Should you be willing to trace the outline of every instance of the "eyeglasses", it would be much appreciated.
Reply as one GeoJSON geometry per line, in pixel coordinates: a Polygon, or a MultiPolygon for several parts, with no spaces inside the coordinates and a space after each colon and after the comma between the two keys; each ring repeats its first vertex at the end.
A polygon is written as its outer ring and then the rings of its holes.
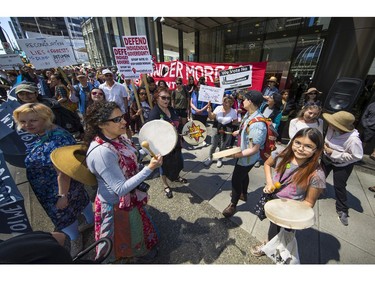
{"type": "Polygon", "coordinates": [[[103,93],[98,91],[94,91],[90,93],[94,96],[99,95],[103,96],[103,93]]]}
{"type": "Polygon", "coordinates": [[[171,97],[164,96],[160,96],[161,99],[164,100],[171,100],[171,97]]]}
{"type": "Polygon", "coordinates": [[[104,121],[106,122],[113,121],[111,122],[117,123],[121,122],[122,119],[126,120],[125,119],[125,114],[122,115],[117,117],[115,117],[104,121]]]}
{"type": "Polygon", "coordinates": [[[176,82],[176,85],[181,85],[183,83],[176,82]]]}
{"type": "Polygon", "coordinates": [[[315,148],[309,145],[305,145],[300,142],[296,140],[294,140],[293,145],[297,148],[301,148],[301,147],[307,152],[313,152],[316,150],[316,146],[315,148]]]}

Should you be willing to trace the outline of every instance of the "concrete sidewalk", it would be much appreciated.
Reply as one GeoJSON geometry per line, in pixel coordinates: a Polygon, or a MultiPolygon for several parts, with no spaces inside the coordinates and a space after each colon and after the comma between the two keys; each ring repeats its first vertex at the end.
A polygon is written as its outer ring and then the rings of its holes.
{"type": "MultiPolygon", "coordinates": [[[[146,180],[152,186],[150,193],[149,211],[161,235],[159,255],[154,262],[158,264],[178,264],[182,263],[203,264],[267,264],[272,262],[266,257],[256,258],[251,256],[249,250],[252,245],[266,239],[269,223],[267,219],[261,221],[253,214],[253,207],[259,198],[264,184],[264,175],[263,166],[251,169],[248,199],[246,203],[240,201],[235,215],[229,219],[224,218],[221,213],[230,202],[231,176],[234,166],[234,159],[224,159],[222,168],[217,168],[214,161],[209,169],[202,164],[209,154],[209,146],[201,147],[188,147],[183,150],[185,167],[181,175],[189,180],[187,184],[171,183],[174,197],[168,200],[164,194],[160,178],[146,180]]],[[[335,212],[335,203],[331,174],[327,180],[327,188],[325,194],[319,199],[314,208],[316,217],[314,227],[296,232],[301,264],[375,264],[375,202],[374,193],[367,188],[375,184],[374,174],[369,170],[356,166],[348,182],[349,216],[349,226],[342,225],[335,212]]],[[[19,187],[25,198],[25,205],[34,230],[52,231],[52,224],[25,183],[19,187]]],[[[25,181],[24,169],[13,169],[14,180],[18,183],[25,181]]],[[[86,234],[86,243],[94,241],[92,234],[86,234]]],[[[210,135],[205,142],[211,143],[210,135]]],[[[207,129],[209,136],[211,126],[207,129]]]]}

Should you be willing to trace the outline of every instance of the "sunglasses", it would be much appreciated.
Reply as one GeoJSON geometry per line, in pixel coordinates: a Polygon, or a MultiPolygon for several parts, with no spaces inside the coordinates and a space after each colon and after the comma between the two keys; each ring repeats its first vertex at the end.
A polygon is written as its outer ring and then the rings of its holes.
{"type": "Polygon", "coordinates": [[[164,100],[171,100],[171,97],[164,96],[160,96],[161,99],[164,100]]]}
{"type": "Polygon", "coordinates": [[[99,95],[103,96],[103,93],[101,92],[95,91],[90,93],[94,96],[99,95]]]}
{"type": "Polygon", "coordinates": [[[141,93],[138,94],[140,95],[146,95],[146,93],[145,92],[141,92],[141,93]]]}
{"type": "Polygon", "coordinates": [[[109,119],[108,119],[103,122],[107,122],[112,121],[112,122],[117,123],[121,122],[122,119],[126,120],[125,119],[125,114],[123,114],[123,115],[109,119]]]}
{"type": "Polygon", "coordinates": [[[176,83],[176,85],[181,85],[183,83],[176,83]]]}

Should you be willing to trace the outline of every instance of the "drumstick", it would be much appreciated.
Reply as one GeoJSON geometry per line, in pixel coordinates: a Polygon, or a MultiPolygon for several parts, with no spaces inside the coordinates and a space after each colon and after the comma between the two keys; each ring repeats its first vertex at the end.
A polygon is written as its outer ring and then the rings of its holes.
{"type": "Polygon", "coordinates": [[[191,132],[187,131],[186,132],[182,134],[178,134],[182,136],[197,134],[195,133],[200,133],[200,131],[195,131],[191,132]]]}
{"type": "Polygon", "coordinates": [[[141,144],[142,147],[148,150],[151,156],[155,158],[156,158],[156,156],[150,148],[149,145],[148,141],[143,141],[141,144]]]}

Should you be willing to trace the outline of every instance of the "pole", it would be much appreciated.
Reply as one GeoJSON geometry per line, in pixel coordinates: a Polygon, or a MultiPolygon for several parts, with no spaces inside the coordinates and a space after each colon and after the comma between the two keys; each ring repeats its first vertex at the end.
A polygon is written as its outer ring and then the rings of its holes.
{"type": "Polygon", "coordinates": [[[153,106],[151,95],[149,89],[148,82],[147,84],[147,79],[145,74],[141,74],[142,78],[142,80],[145,86],[148,99],[150,107],[151,107],[152,110],[153,106]]]}
{"type": "MultiPolygon", "coordinates": [[[[136,101],[136,102],[138,109],[141,109],[142,108],[140,104],[138,93],[135,89],[136,89],[135,86],[133,79],[131,79],[131,83],[134,94],[136,101]]],[[[142,111],[142,115],[141,113],[140,118],[143,125],[145,123],[143,113],[142,111]]]]}

